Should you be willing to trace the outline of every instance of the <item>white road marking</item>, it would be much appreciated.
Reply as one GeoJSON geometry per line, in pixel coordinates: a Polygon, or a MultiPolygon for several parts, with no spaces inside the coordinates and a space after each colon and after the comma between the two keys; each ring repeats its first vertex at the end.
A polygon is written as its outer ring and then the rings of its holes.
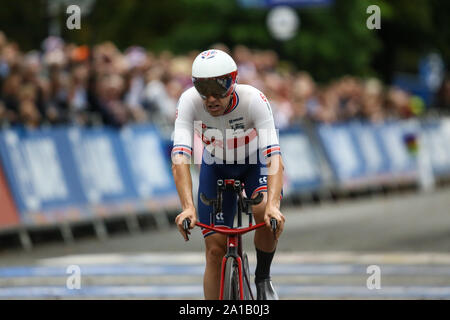
{"type": "MultiPolygon", "coordinates": [[[[26,266],[9,266],[0,268],[0,298],[10,299],[15,298],[50,299],[66,298],[71,299],[107,298],[190,299],[203,299],[203,292],[201,280],[204,272],[204,252],[193,252],[181,253],[170,253],[122,254],[100,254],[72,255],[39,260],[36,265],[26,266]],[[80,265],[81,275],[85,277],[80,290],[70,290],[65,287],[66,269],[71,264],[80,265]]],[[[277,252],[271,271],[274,281],[277,276],[292,281],[280,281],[274,283],[280,298],[300,299],[319,298],[334,299],[349,298],[382,299],[450,299],[450,286],[448,281],[439,281],[450,277],[450,254],[434,253],[383,253],[327,252],[314,253],[308,252],[289,253],[277,252]],[[368,276],[366,269],[369,264],[379,264],[383,276],[394,277],[397,282],[386,285],[383,281],[381,290],[368,290],[365,281],[368,276]],[[409,277],[438,280],[430,282],[422,282],[415,280],[413,285],[405,283],[409,277]],[[328,285],[325,279],[333,279],[328,285]]],[[[256,262],[254,253],[249,252],[249,261],[252,272],[256,262]]]]}

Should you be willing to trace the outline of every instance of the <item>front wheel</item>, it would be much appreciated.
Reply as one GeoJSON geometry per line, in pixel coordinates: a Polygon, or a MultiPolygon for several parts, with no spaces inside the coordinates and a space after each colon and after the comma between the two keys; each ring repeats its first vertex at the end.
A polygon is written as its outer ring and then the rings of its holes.
{"type": "Polygon", "coordinates": [[[238,264],[234,257],[228,257],[226,261],[225,270],[224,282],[223,289],[223,300],[240,300],[239,279],[239,275],[238,264]]]}
{"type": "Polygon", "coordinates": [[[243,259],[243,279],[244,299],[246,300],[253,300],[253,296],[251,291],[250,282],[250,277],[248,259],[247,255],[244,251],[243,255],[242,261],[243,259]]]}

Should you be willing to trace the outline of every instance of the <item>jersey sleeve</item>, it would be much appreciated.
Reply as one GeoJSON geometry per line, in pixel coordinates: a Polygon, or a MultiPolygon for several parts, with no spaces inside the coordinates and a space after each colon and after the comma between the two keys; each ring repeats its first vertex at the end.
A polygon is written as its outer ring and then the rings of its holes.
{"type": "Polygon", "coordinates": [[[186,95],[182,94],[179,99],[176,110],[176,117],[174,129],[172,157],[176,154],[182,154],[190,159],[192,155],[193,146],[194,114],[194,107],[192,103],[186,95]]]}
{"type": "Polygon", "coordinates": [[[270,104],[268,100],[263,93],[258,90],[257,91],[253,98],[249,109],[250,113],[250,117],[252,117],[255,128],[258,134],[258,146],[264,157],[267,158],[273,155],[277,154],[281,154],[277,131],[275,127],[272,111],[270,104]]]}

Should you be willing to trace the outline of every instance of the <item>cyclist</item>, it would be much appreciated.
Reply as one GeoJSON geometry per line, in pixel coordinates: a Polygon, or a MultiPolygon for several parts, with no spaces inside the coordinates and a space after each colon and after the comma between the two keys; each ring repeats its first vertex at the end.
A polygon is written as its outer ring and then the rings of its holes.
{"type": "MultiPolygon", "coordinates": [[[[192,79],[194,86],[187,90],[180,96],[177,107],[172,154],[172,171],[183,210],[175,219],[179,231],[185,237],[182,224],[184,219],[190,218],[190,230],[194,227],[197,220],[197,214],[193,200],[190,164],[193,153],[193,142],[194,132],[201,137],[204,147],[201,161],[198,196],[201,192],[209,198],[216,198],[216,180],[221,179],[238,179],[243,181],[246,195],[253,198],[260,192],[264,192],[264,200],[252,208],[256,223],[265,222],[267,227],[257,229],[254,238],[257,257],[257,264],[255,272],[255,282],[257,290],[257,300],[278,299],[270,278],[270,268],[278,240],[284,226],[285,218],[279,209],[281,199],[284,168],[270,104],[262,92],[249,85],[237,84],[237,66],[233,59],[226,53],[217,49],[201,52],[195,59],[192,66],[192,79]],[[271,217],[276,218],[278,226],[275,239],[270,228],[271,217]]],[[[203,229],[206,251],[206,264],[203,283],[205,299],[218,299],[219,295],[221,264],[226,248],[226,236],[203,229]]],[[[216,215],[216,225],[233,226],[234,215],[236,211],[236,194],[226,191],[223,196],[223,214],[216,215]]],[[[210,224],[210,215],[211,209],[198,200],[198,220],[205,224],[210,224]]]]}

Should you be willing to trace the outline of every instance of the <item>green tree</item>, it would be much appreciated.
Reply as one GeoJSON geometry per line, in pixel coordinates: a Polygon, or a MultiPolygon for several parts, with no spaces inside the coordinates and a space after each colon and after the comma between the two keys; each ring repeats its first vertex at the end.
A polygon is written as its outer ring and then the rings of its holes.
{"type": "MultiPolygon", "coordinates": [[[[396,71],[416,72],[418,59],[430,51],[437,51],[441,53],[448,67],[450,60],[450,23],[448,17],[450,2],[437,0],[335,0],[331,6],[324,7],[296,9],[301,21],[300,30],[293,39],[283,42],[274,40],[267,29],[266,20],[269,8],[241,8],[237,0],[179,0],[159,1],[137,0],[96,0],[90,14],[83,16],[80,30],[68,30],[64,28],[67,15],[62,7],[59,17],[63,39],[72,42],[91,45],[106,40],[112,41],[121,49],[134,45],[141,45],[152,51],[170,50],[176,54],[182,54],[194,50],[203,50],[218,42],[222,42],[232,48],[236,45],[243,44],[256,49],[275,49],[282,59],[298,68],[311,72],[317,80],[326,81],[345,74],[382,76],[388,82],[396,71]],[[381,7],[381,30],[367,30],[366,21],[369,16],[366,12],[367,7],[373,3],[381,7]]],[[[37,49],[47,35],[49,22],[47,7],[48,0],[0,0],[0,28],[24,50],[37,49]]]]}

